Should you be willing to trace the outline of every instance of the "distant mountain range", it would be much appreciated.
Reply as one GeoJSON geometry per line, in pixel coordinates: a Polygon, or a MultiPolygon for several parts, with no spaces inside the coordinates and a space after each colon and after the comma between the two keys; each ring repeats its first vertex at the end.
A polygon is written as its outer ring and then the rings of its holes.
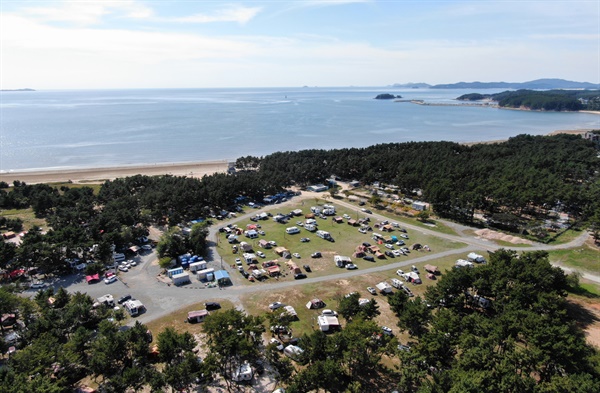
{"type": "Polygon", "coordinates": [[[460,82],[452,84],[445,84],[431,85],[424,83],[393,84],[392,87],[399,88],[421,88],[444,89],[489,89],[493,88],[512,89],[599,89],[600,85],[587,82],[568,81],[563,79],[546,78],[525,82],[460,82]]]}

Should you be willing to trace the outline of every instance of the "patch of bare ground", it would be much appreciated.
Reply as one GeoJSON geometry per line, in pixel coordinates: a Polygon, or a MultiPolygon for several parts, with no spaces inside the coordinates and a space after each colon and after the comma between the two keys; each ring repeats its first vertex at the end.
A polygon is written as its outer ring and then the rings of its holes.
{"type": "Polygon", "coordinates": [[[481,229],[473,232],[479,237],[490,240],[498,240],[515,244],[531,244],[533,243],[529,240],[517,237],[518,236],[508,235],[500,232],[487,229],[481,229]]]}
{"type": "Polygon", "coordinates": [[[574,317],[578,326],[584,330],[587,342],[600,350],[600,300],[596,299],[586,299],[578,297],[569,296],[568,301],[568,310],[570,315],[574,317]]]}

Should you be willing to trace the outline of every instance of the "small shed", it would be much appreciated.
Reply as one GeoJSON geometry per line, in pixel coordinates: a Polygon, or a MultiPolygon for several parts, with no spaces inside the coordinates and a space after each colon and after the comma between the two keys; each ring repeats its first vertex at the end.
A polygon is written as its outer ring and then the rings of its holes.
{"type": "Polygon", "coordinates": [[[347,224],[353,226],[357,226],[358,224],[358,222],[354,219],[349,219],[347,222],[347,224]]]}
{"type": "Polygon", "coordinates": [[[175,274],[171,276],[172,283],[177,286],[184,285],[190,283],[190,277],[188,273],[187,272],[183,272],[181,273],[175,274]]]}
{"type": "Polygon", "coordinates": [[[267,249],[271,248],[271,244],[267,241],[263,239],[262,239],[258,241],[259,248],[260,247],[266,249],[267,249]]]}
{"type": "Polygon", "coordinates": [[[207,262],[205,261],[200,261],[192,263],[189,265],[189,269],[191,272],[195,272],[206,269],[207,267],[207,262]]]}
{"type": "Polygon", "coordinates": [[[433,274],[438,275],[440,274],[440,272],[437,266],[432,265],[428,264],[424,265],[425,272],[426,271],[433,274]]]}
{"type": "Polygon", "coordinates": [[[301,273],[301,269],[293,262],[291,261],[286,262],[286,263],[290,270],[293,274],[297,274],[301,273]]]}
{"type": "Polygon", "coordinates": [[[343,218],[338,216],[334,218],[333,219],[334,222],[339,224],[343,223],[343,218]]]}
{"type": "Polygon", "coordinates": [[[231,279],[227,271],[223,270],[220,270],[215,272],[215,279],[219,285],[223,286],[227,286],[232,285],[231,279]]]}
{"type": "Polygon", "coordinates": [[[288,314],[292,317],[297,319],[298,318],[297,313],[294,308],[293,306],[287,305],[285,306],[284,307],[284,312],[288,314]]]}
{"type": "Polygon", "coordinates": [[[214,272],[214,268],[206,268],[208,269],[199,270],[196,274],[198,280],[203,280],[207,279],[209,274],[213,274],[214,272]]]}

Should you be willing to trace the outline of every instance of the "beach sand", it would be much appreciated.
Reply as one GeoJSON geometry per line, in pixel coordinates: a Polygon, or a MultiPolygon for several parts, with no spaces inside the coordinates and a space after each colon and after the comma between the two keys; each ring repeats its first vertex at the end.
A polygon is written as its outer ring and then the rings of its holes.
{"type": "MultiPolygon", "coordinates": [[[[164,163],[115,167],[38,171],[29,171],[0,173],[0,180],[12,185],[14,179],[30,184],[66,182],[70,181],[74,183],[101,183],[105,181],[139,174],[148,176],[159,175],[187,176],[198,178],[216,173],[226,173],[229,165],[228,160],[215,160],[215,161],[180,163],[164,163]]],[[[581,134],[591,130],[585,129],[577,130],[558,130],[547,134],[551,135],[563,133],[570,134],[581,134]]],[[[470,145],[485,143],[499,143],[506,142],[506,140],[497,140],[493,141],[469,142],[463,144],[470,145]]]]}
{"type": "Polygon", "coordinates": [[[45,171],[31,171],[0,173],[0,180],[12,185],[14,180],[22,181],[28,184],[46,183],[65,182],[70,181],[74,183],[101,183],[105,181],[139,174],[151,176],[154,175],[163,175],[186,176],[199,178],[216,173],[226,173],[229,165],[225,159],[220,161],[215,161],[184,163],[165,163],[145,165],[102,168],[74,169],[45,171]]]}

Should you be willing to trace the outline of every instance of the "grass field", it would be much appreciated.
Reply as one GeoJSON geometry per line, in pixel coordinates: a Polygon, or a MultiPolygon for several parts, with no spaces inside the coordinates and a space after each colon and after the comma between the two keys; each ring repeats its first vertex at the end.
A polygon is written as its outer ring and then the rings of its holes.
{"type": "MultiPolygon", "coordinates": [[[[378,283],[385,280],[389,283],[391,278],[399,278],[394,269],[387,271],[318,283],[312,283],[284,290],[259,293],[246,296],[241,299],[248,313],[256,315],[271,312],[268,307],[270,303],[278,301],[293,306],[298,314],[298,320],[291,324],[295,337],[318,329],[316,318],[321,310],[310,310],[306,308],[306,303],[312,299],[318,298],[325,302],[325,308],[336,310],[340,299],[345,295],[355,291],[365,298],[376,300],[381,314],[376,320],[379,325],[391,327],[402,343],[410,339],[407,333],[400,333],[396,325],[397,318],[390,309],[386,296],[380,294],[372,295],[365,289],[369,286],[374,287],[378,283]]],[[[424,280],[422,285],[407,284],[415,296],[423,296],[428,287],[436,284],[438,280],[429,280],[422,275],[424,280]]],[[[457,258],[452,256],[433,260],[428,263],[438,266],[443,275],[446,270],[452,268],[457,258]]],[[[414,265],[424,273],[423,263],[414,265]]],[[[343,318],[341,319],[342,327],[344,324],[343,318]]]]}
{"type": "Polygon", "coordinates": [[[35,226],[40,227],[45,230],[47,229],[47,225],[45,219],[35,217],[35,215],[32,208],[28,208],[26,209],[18,209],[0,210],[0,215],[7,218],[14,219],[20,218],[23,222],[23,230],[26,231],[35,226]]]}
{"type": "MultiPolygon", "coordinates": [[[[202,323],[192,324],[186,322],[187,318],[188,312],[205,309],[204,302],[199,303],[193,304],[178,310],[168,315],[151,321],[152,322],[145,323],[149,330],[155,334],[153,338],[156,339],[156,334],[163,331],[166,327],[173,327],[176,331],[181,332],[187,331],[193,334],[200,334],[202,331],[202,323]]],[[[231,309],[235,307],[230,301],[219,299],[209,300],[210,301],[216,301],[220,303],[223,310],[231,309]]],[[[219,312],[219,310],[211,311],[209,313],[219,312]]]]}
{"type": "Polygon", "coordinates": [[[549,251],[549,258],[551,262],[561,264],[579,270],[587,271],[596,274],[600,274],[600,253],[598,250],[586,245],[573,249],[559,250],[549,251]]]}
{"type": "MultiPolygon", "coordinates": [[[[340,272],[333,262],[333,255],[343,255],[351,257],[357,246],[365,242],[375,244],[371,237],[373,232],[362,234],[358,232],[358,228],[349,225],[345,222],[341,224],[334,223],[331,218],[325,219],[317,218],[319,229],[329,232],[336,242],[330,242],[320,238],[313,232],[309,232],[296,223],[305,221],[303,216],[299,216],[284,224],[275,223],[271,218],[257,222],[266,234],[258,239],[248,239],[241,235],[237,240],[245,241],[253,246],[254,251],[264,251],[266,258],[258,258],[260,263],[265,261],[278,259],[281,266],[282,275],[279,280],[293,280],[293,275],[289,273],[284,260],[271,249],[261,249],[258,245],[259,240],[263,239],[276,242],[278,246],[283,246],[291,252],[300,254],[300,258],[291,258],[300,267],[307,263],[311,268],[312,272],[307,274],[312,277],[323,276],[340,272]],[[285,228],[295,226],[300,229],[300,233],[292,235],[286,233],[285,228]],[[316,251],[322,252],[323,257],[314,259],[309,256],[316,251]],[[308,237],[311,241],[304,243],[299,240],[304,237],[308,237]]],[[[448,241],[434,236],[427,235],[417,230],[408,230],[409,240],[400,238],[401,232],[394,230],[391,234],[406,242],[406,246],[410,248],[414,244],[428,245],[434,253],[463,247],[464,243],[448,241]]],[[[353,258],[353,262],[361,269],[378,265],[413,259],[423,255],[423,252],[412,251],[409,255],[394,258],[378,259],[374,262],[369,262],[359,258],[353,258]]],[[[234,265],[236,257],[242,258],[241,253],[233,254],[232,247],[226,240],[226,234],[220,233],[218,243],[219,253],[228,265],[234,265]]],[[[285,213],[295,209],[302,209],[304,215],[310,212],[310,207],[315,205],[315,201],[307,200],[303,203],[289,206],[280,212],[285,213]]],[[[338,217],[348,213],[353,219],[367,217],[369,214],[359,213],[336,205],[338,217]]],[[[255,224],[249,220],[237,223],[239,227],[245,229],[248,224],[255,224]]],[[[380,245],[382,252],[388,249],[380,245]]],[[[371,221],[371,227],[376,223],[371,221]]],[[[273,216],[279,212],[275,210],[273,216]]]]}

